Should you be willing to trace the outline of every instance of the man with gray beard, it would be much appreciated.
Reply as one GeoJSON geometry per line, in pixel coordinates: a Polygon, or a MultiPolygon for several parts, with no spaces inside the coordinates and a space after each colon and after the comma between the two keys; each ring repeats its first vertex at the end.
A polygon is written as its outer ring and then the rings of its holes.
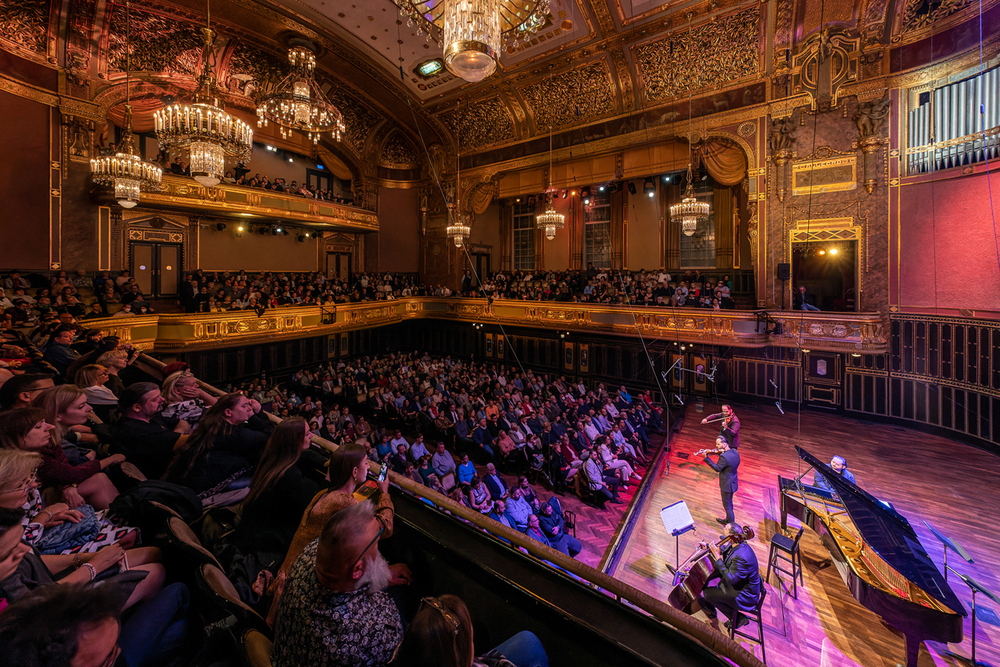
{"type": "Polygon", "coordinates": [[[293,566],[277,614],[272,664],[276,667],[354,667],[387,665],[403,635],[403,621],[396,606],[384,589],[388,586],[409,583],[411,575],[405,564],[389,565],[378,551],[378,541],[383,529],[375,517],[372,502],[362,502],[339,511],[331,516],[318,539],[305,548],[293,566]]]}

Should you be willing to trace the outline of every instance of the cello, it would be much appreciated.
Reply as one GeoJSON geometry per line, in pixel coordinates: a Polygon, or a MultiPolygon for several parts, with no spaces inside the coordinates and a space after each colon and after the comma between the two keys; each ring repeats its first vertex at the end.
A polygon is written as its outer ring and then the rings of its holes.
{"type": "MultiPolygon", "coordinates": [[[[716,576],[710,550],[699,547],[676,569],[673,582],[674,587],[669,594],[668,599],[669,604],[675,608],[689,614],[693,614],[692,607],[709,580],[716,576]]],[[[717,550],[729,542],[735,545],[741,544],[748,539],[753,539],[755,535],[753,529],[745,525],[740,532],[725,536],[713,544],[717,550]]]]}

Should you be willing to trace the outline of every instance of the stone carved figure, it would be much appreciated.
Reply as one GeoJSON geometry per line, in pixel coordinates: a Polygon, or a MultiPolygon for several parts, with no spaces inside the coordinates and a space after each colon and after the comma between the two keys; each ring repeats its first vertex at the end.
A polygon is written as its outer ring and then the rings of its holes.
{"type": "Polygon", "coordinates": [[[789,149],[792,145],[795,138],[794,131],[795,124],[792,117],[773,119],[771,123],[770,138],[770,145],[772,152],[777,152],[789,149]]]}
{"type": "Polygon", "coordinates": [[[857,111],[854,116],[861,140],[867,139],[881,134],[884,123],[889,114],[890,102],[888,96],[881,99],[867,102],[860,104],[857,111]]]}

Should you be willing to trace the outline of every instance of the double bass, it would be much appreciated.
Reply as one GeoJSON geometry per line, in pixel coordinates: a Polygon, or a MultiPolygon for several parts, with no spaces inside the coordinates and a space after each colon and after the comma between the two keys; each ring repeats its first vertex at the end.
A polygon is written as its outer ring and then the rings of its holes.
{"type": "MultiPolygon", "coordinates": [[[[699,547],[677,569],[674,574],[673,587],[668,597],[668,601],[673,607],[691,615],[693,605],[710,579],[717,576],[711,556],[711,550],[699,547]]],[[[715,549],[720,549],[724,544],[731,543],[735,546],[755,537],[753,529],[748,526],[744,526],[741,532],[729,535],[714,543],[715,549]]]]}

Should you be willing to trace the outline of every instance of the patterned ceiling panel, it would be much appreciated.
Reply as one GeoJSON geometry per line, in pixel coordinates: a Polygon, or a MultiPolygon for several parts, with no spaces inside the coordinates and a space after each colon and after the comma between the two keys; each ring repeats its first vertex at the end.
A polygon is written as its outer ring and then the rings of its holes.
{"type": "Polygon", "coordinates": [[[379,165],[383,167],[397,169],[419,168],[421,161],[411,142],[400,131],[395,131],[386,143],[379,158],[379,165]]]}
{"type": "Polygon", "coordinates": [[[346,93],[341,85],[332,86],[322,85],[331,102],[339,108],[343,115],[346,128],[344,140],[358,155],[363,152],[366,140],[372,129],[383,120],[382,116],[363,103],[357,98],[346,93]]]}
{"type": "Polygon", "coordinates": [[[924,0],[906,0],[903,12],[901,32],[906,33],[927,28],[965,9],[972,7],[978,9],[981,0],[944,0],[940,1],[924,0]]]}
{"type": "Polygon", "coordinates": [[[656,41],[632,47],[633,55],[638,70],[643,100],[647,103],[656,103],[673,99],[692,91],[727,85],[759,74],[760,68],[759,38],[761,26],[759,5],[749,9],[694,27],[691,31],[676,32],[656,41]]]}
{"type": "Polygon", "coordinates": [[[227,88],[234,92],[239,91],[248,96],[253,96],[259,93],[266,93],[273,89],[282,79],[287,74],[288,68],[287,60],[283,60],[272,54],[250,46],[241,41],[235,45],[229,61],[228,69],[227,88]]]}
{"type": "Polygon", "coordinates": [[[45,55],[47,44],[47,29],[49,17],[49,0],[0,0],[0,39],[10,42],[21,48],[40,55],[45,55]]]}
{"type": "Polygon", "coordinates": [[[576,123],[584,123],[612,114],[616,111],[615,88],[607,61],[603,59],[518,89],[520,93],[532,111],[536,132],[547,131],[550,126],[557,129],[576,123]]]}
{"type": "Polygon", "coordinates": [[[514,122],[509,113],[499,98],[495,97],[469,106],[461,106],[448,113],[441,114],[439,118],[459,141],[459,151],[464,152],[515,139],[516,133],[514,122]]]}
{"type": "MultiPolygon", "coordinates": [[[[158,72],[170,72],[196,74],[199,68],[199,58],[202,41],[198,25],[178,18],[140,9],[133,5],[128,13],[131,26],[131,67],[133,71],[158,72]]],[[[126,13],[124,4],[109,4],[110,24],[107,47],[107,62],[109,71],[124,71],[126,63],[126,13]]]]}

